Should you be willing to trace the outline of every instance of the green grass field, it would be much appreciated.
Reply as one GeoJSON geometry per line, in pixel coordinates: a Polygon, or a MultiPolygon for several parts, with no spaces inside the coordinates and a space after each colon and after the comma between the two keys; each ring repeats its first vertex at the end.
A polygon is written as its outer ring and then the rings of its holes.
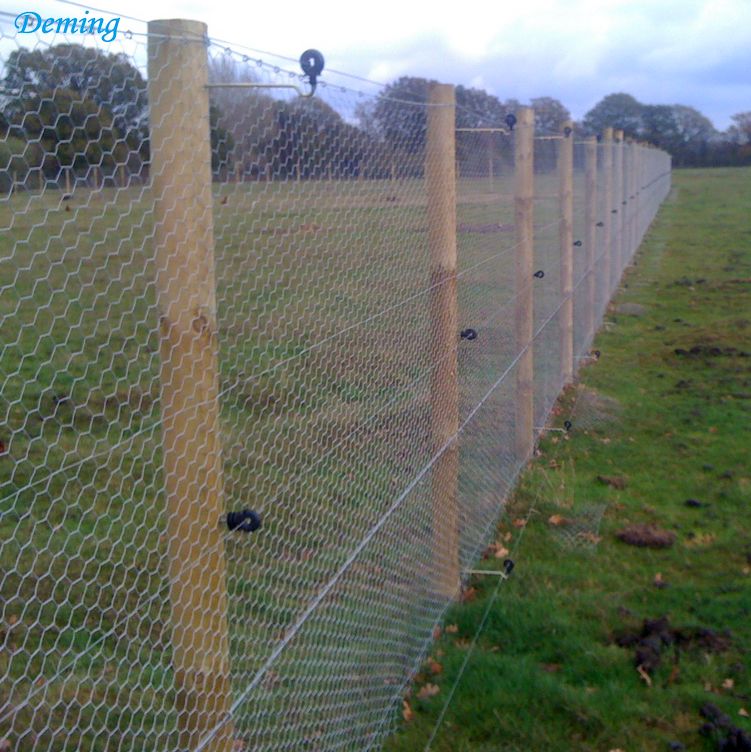
{"type": "MultiPolygon", "coordinates": [[[[498,543],[512,552],[517,564],[511,579],[502,583],[431,749],[452,752],[526,751],[659,752],[666,750],[742,750],[741,731],[751,735],[751,374],[751,169],[684,170],[674,174],[674,189],[630,270],[595,342],[603,357],[582,370],[579,383],[559,401],[558,423],[570,417],[575,427],[570,435],[548,433],[514,494],[498,532],[498,543]],[[674,533],[673,545],[660,549],[627,545],[615,533],[637,522],[674,533]],[[568,545],[564,530],[594,507],[605,511],[599,526],[590,521],[577,545],[568,545]],[[719,723],[701,733],[710,703],[726,714],[735,732],[719,723]],[[671,630],[647,631],[643,621],[668,617],[671,630]],[[599,475],[611,478],[620,489],[598,480],[599,475]],[[624,646],[641,635],[647,642],[624,646]]],[[[398,732],[387,745],[389,752],[423,750],[464,662],[498,581],[493,576],[475,576],[468,602],[451,608],[442,634],[409,694],[398,732]]],[[[500,561],[492,555],[480,566],[496,570],[500,561]]]]}

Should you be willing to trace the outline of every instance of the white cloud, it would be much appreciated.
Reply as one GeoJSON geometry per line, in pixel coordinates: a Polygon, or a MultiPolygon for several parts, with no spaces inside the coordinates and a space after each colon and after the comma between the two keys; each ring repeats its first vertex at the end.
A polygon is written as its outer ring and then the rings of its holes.
{"type": "MultiPolygon", "coordinates": [[[[481,0],[445,11],[436,2],[415,4],[401,0],[386,0],[366,6],[343,0],[239,4],[225,0],[129,0],[127,14],[142,18],[187,17],[208,22],[210,36],[294,57],[309,46],[317,47],[340,69],[386,82],[401,75],[417,75],[473,86],[481,86],[502,97],[514,96],[525,99],[543,95],[558,97],[578,118],[604,95],[623,89],[648,102],[684,102],[704,111],[724,128],[732,113],[751,108],[746,77],[751,69],[751,0],[526,0],[516,3],[481,0]]],[[[94,0],[95,7],[111,8],[114,13],[125,7],[115,0],[94,0]]],[[[72,6],[49,0],[40,1],[69,15],[76,12],[72,6]]]]}

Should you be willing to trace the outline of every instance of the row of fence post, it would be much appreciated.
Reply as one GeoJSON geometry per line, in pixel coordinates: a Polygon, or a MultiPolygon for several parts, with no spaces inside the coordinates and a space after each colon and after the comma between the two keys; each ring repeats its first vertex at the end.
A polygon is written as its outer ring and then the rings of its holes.
{"type": "MultiPolygon", "coordinates": [[[[213,233],[206,25],[192,20],[150,21],[148,55],[152,182],[155,205],[156,282],[161,333],[161,394],[174,679],[176,686],[180,749],[230,752],[233,744],[225,558],[220,522],[224,511],[218,393],[217,333],[213,233]]],[[[431,385],[432,440],[434,461],[432,473],[433,531],[437,593],[448,598],[455,597],[460,581],[458,483],[459,457],[457,434],[459,429],[455,102],[453,85],[433,85],[428,103],[425,165],[431,298],[431,351],[443,366],[433,370],[431,385]]],[[[528,459],[534,445],[534,114],[532,108],[520,108],[514,133],[515,183],[514,187],[516,387],[515,450],[519,463],[528,459]]],[[[584,148],[586,282],[581,292],[586,302],[586,340],[593,336],[597,318],[597,224],[603,225],[601,268],[608,298],[625,261],[624,233],[639,230],[634,212],[626,230],[622,209],[627,196],[638,196],[636,149],[624,163],[624,150],[606,148],[598,171],[598,143],[590,138],[584,148]],[[602,217],[599,221],[598,186],[604,189],[602,217]]],[[[558,161],[560,221],[560,378],[564,385],[574,376],[573,139],[572,123],[563,123],[558,161]]],[[[604,147],[613,140],[612,128],[604,131],[604,147]]]]}

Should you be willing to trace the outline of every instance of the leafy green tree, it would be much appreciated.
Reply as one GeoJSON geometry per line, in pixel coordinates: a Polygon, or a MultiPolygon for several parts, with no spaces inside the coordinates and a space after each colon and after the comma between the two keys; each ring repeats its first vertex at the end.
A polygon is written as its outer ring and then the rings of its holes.
{"type": "Polygon", "coordinates": [[[740,145],[751,144],[751,111],[734,114],[731,118],[733,122],[733,126],[731,126],[731,138],[740,145]]]}
{"type": "Polygon", "coordinates": [[[624,93],[614,93],[605,97],[586,114],[583,121],[583,125],[586,131],[591,134],[600,134],[605,128],[610,127],[623,130],[626,137],[634,138],[639,136],[642,126],[643,105],[631,95],[624,93]]]}
{"type": "Polygon", "coordinates": [[[146,121],[147,105],[146,80],[125,54],[114,54],[76,44],[60,44],[48,48],[32,50],[21,48],[11,52],[6,63],[3,84],[6,89],[19,90],[21,97],[48,96],[58,87],[77,93],[82,101],[88,99],[108,110],[111,114],[114,125],[123,132],[142,126],[146,121]]]}
{"type": "Polygon", "coordinates": [[[569,111],[561,102],[551,97],[539,97],[531,100],[531,105],[534,109],[535,119],[535,131],[537,135],[554,135],[560,133],[562,124],[567,121],[572,119],[569,111]]]}

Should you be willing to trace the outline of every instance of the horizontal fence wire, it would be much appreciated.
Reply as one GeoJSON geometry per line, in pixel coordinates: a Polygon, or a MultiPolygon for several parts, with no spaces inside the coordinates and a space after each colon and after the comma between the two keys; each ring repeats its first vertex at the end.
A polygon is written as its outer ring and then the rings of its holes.
{"type": "MultiPolygon", "coordinates": [[[[20,34],[12,16],[0,13],[3,72],[0,129],[0,631],[0,736],[18,750],[322,750],[378,748],[395,724],[405,688],[429,649],[432,633],[485,546],[558,395],[585,358],[619,280],[670,188],[670,156],[654,148],[625,142],[618,132],[575,143],[569,124],[534,137],[534,119],[519,110],[516,123],[456,103],[453,89],[422,83],[394,98],[369,81],[325,71],[314,91],[291,60],[213,40],[197,22],[128,22],[112,42],[94,34],[20,34]]],[[[63,15],[95,20],[96,9],[65,2],[63,15]]]]}

